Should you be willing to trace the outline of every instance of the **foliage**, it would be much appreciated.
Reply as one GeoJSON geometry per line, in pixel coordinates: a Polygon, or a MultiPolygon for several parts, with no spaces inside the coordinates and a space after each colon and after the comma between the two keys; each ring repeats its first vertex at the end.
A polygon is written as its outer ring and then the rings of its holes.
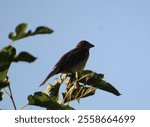
{"type": "MultiPolygon", "coordinates": [[[[41,92],[36,93],[33,95],[28,96],[29,104],[29,105],[33,105],[47,108],[48,109],[63,109],[61,110],[68,109],[66,106],[69,106],[69,102],[72,101],[76,100],[80,103],[80,99],[94,95],[96,90],[99,89],[104,90],[113,94],[117,96],[121,95],[120,94],[118,90],[110,84],[103,80],[104,76],[103,74],[98,74],[89,70],[82,70],[84,71],[77,72],[74,74],[68,75],[70,74],[62,74],[60,80],[60,81],[56,78],[54,82],[54,85],[48,84],[48,86],[44,93],[39,93],[41,92]],[[62,93],[63,98],[61,102],[60,103],[59,96],[59,90],[62,84],[66,84],[66,89],[64,93],[62,93]],[[65,108],[63,107],[61,106],[65,106],[65,108]]],[[[69,109],[74,109],[71,107],[69,107],[69,109]]]]}
{"type": "Polygon", "coordinates": [[[43,26],[41,26],[37,27],[35,31],[33,32],[30,30],[27,32],[26,33],[27,25],[26,23],[21,23],[23,24],[20,24],[16,27],[15,32],[16,35],[15,36],[13,32],[9,33],[9,40],[10,38],[13,42],[14,41],[25,38],[25,37],[29,37],[34,35],[43,34],[48,34],[53,33],[53,30],[47,27],[43,26]]]}
{"type": "Polygon", "coordinates": [[[62,104],[60,104],[58,103],[46,94],[41,92],[37,92],[33,94],[35,95],[34,96],[30,95],[29,97],[28,95],[29,105],[34,105],[46,108],[50,110],[67,110],[74,109],[67,105],[68,106],[66,106],[62,104]]]}
{"type": "Polygon", "coordinates": [[[35,28],[37,29],[33,32],[32,33],[30,29],[27,33],[26,31],[27,25],[26,23],[22,23],[17,26],[15,30],[16,34],[15,36],[13,32],[9,33],[9,37],[12,41],[9,45],[5,47],[0,50],[0,100],[2,100],[2,96],[3,94],[2,89],[8,86],[9,85],[8,80],[7,74],[9,70],[10,66],[12,62],[27,62],[31,63],[35,61],[36,59],[36,57],[35,57],[29,53],[27,52],[21,52],[18,54],[16,54],[16,49],[11,44],[16,41],[20,39],[22,39],[26,37],[29,37],[34,35],[43,34],[50,34],[54,31],[53,30],[47,27],[42,26],[35,28]]]}
{"type": "MultiPolygon", "coordinates": [[[[49,110],[73,110],[74,108],[70,106],[69,107],[69,102],[77,100],[79,103],[82,98],[85,98],[94,95],[96,90],[100,89],[111,93],[117,96],[121,95],[117,89],[109,83],[104,80],[104,76],[103,74],[99,74],[90,70],[84,70],[77,72],[74,74],[62,74],[59,79],[57,78],[54,80],[54,84],[48,84],[47,89],[43,92],[36,92],[32,95],[28,95],[28,105],[32,105],[39,106],[45,108],[49,110]],[[62,94],[62,100],[59,99],[60,93],[59,89],[63,85],[61,84],[65,84],[66,88],[64,92],[62,94]]],[[[11,90],[9,79],[7,75],[8,72],[10,68],[11,63],[13,62],[17,63],[18,62],[26,62],[30,63],[34,62],[37,58],[31,54],[25,51],[20,53],[16,54],[16,48],[11,45],[15,42],[15,41],[36,35],[43,34],[49,34],[53,33],[53,30],[49,28],[44,26],[40,26],[36,28],[34,32],[30,30],[27,31],[27,24],[25,23],[20,23],[15,29],[15,33],[11,32],[8,36],[11,41],[12,41],[9,45],[5,47],[0,50],[0,101],[2,101],[2,97],[4,93],[5,92],[9,95],[13,103],[15,110],[15,102],[14,102],[11,90]],[[8,86],[10,94],[5,90],[8,86]],[[2,90],[4,89],[4,92],[2,90]]]]}

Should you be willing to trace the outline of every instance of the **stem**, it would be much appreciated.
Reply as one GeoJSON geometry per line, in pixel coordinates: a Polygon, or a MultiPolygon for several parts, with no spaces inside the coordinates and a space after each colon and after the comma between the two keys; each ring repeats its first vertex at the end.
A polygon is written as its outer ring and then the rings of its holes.
{"type": "Polygon", "coordinates": [[[9,43],[10,46],[15,42],[13,41],[9,43]]]}
{"type": "Polygon", "coordinates": [[[8,86],[10,93],[10,98],[13,104],[15,110],[17,110],[14,99],[13,98],[13,97],[11,89],[10,84],[8,86]]]}
{"type": "Polygon", "coordinates": [[[3,87],[4,92],[10,97],[10,93],[5,89],[3,87]]]}
{"type": "Polygon", "coordinates": [[[28,104],[27,104],[23,106],[20,110],[22,110],[28,106],[28,104]]]}

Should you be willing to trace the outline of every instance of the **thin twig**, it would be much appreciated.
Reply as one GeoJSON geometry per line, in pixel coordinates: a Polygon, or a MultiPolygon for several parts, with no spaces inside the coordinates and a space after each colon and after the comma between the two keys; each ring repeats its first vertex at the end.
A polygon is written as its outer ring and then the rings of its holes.
{"type": "Polygon", "coordinates": [[[10,93],[5,89],[3,87],[4,92],[10,97],[10,93]]]}
{"type": "Polygon", "coordinates": [[[22,110],[28,106],[28,104],[27,104],[23,106],[20,110],[22,110]]]}
{"type": "Polygon", "coordinates": [[[13,41],[9,43],[10,46],[15,42],[13,41]]]}
{"type": "Polygon", "coordinates": [[[10,99],[11,99],[15,110],[17,110],[14,99],[13,98],[12,91],[11,90],[10,83],[8,86],[10,93],[10,99]]]}

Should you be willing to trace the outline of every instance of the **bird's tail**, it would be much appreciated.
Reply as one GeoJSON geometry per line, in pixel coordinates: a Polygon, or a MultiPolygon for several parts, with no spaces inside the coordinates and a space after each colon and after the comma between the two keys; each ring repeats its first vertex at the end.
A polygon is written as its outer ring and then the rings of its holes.
{"type": "Polygon", "coordinates": [[[56,70],[55,69],[53,70],[49,73],[45,79],[39,86],[40,86],[44,85],[49,78],[56,74],[56,70]]]}

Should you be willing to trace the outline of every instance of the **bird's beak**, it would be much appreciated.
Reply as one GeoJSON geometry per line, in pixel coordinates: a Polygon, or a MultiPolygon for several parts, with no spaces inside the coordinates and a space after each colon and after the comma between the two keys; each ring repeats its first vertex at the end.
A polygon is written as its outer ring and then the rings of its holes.
{"type": "Polygon", "coordinates": [[[95,47],[93,44],[90,44],[90,48],[95,47]]]}

